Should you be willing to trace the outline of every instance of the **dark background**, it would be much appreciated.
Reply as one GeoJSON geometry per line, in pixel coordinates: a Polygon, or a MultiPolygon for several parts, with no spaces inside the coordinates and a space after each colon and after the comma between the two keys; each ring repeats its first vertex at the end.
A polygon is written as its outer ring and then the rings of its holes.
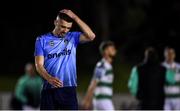
{"type": "MultiPolygon", "coordinates": [[[[154,46],[158,51],[160,55],[160,59],[163,60],[163,48],[167,46],[175,47],[177,54],[177,61],[180,61],[179,55],[180,50],[179,46],[180,24],[180,0],[88,0],[90,1],[82,0],[45,0],[41,1],[37,0],[11,1],[7,0],[0,3],[0,25],[1,41],[0,45],[1,49],[1,67],[0,74],[3,76],[11,77],[15,75],[20,77],[24,72],[24,65],[28,62],[34,62],[34,45],[36,37],[53,30],[53,22],[58,11],[65,8],[70,9],[76,13],[79,17],[89,25],[96,34],[96,38],[93,42],[81,45],[79,45],[77,56],[78,75],[80,79],[86,77],[91,77],[95,63],[100,59],[100,55],[97,49],[102,40],[111,40],[115,42],[118,50],[118,54],[115,60],[114,65],[116,74],[121,76],[121,80],[122,82],[124,77],[128,78],[131,67],[141,61],[143,57],[144,49],[149,46],[154,46]]],[[[72,30],[79,30],[78,26],[75,23],[72,30]]],[[[85,81],[87,85],[89,82],[85,81]]]]}

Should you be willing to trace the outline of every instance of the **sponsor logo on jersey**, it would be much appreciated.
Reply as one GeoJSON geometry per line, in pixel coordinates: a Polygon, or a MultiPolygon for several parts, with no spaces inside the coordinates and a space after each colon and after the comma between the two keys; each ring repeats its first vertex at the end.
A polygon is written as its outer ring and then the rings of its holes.
{"type": "Polygon", "coordinates": [[[69,40],[65,39],[64,42],[66,45],[68,44],[69,40]]]}
{"type": "Polygon", "coordinates": [[[48,59],[57,58],[63,56],[70,55],[71,54],[71,50],[69,49],[64,49],[62,52],[58,53],[56,53],[48,54],[48,59]]]}
{"type": "Polygon", "coordinates": [[[50,46],[54,46],[54,42],[52,41],[50,41],[49,44],[50,46]]]}

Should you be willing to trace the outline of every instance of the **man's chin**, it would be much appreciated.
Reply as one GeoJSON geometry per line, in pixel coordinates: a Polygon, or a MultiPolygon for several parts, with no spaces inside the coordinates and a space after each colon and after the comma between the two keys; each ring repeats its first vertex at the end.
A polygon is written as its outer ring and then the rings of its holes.
{"type": "Polygon", "coordinates": [[[60,34],[61,37],[65,37],[66,34],[60,34]]]}
{"type": "Polygon", "coordinates": [[[115,57],[115,55],[110,55],[110,56],[113,60],[115,57]]]}

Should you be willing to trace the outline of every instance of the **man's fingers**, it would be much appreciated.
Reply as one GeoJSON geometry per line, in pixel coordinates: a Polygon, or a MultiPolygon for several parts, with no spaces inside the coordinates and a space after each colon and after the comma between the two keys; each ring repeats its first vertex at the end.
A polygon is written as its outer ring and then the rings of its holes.
{"type": "Polygon", "coordinates": [[[54,80],[54,84],[58,87],[62,87],[63,85],[62,81],[58,80],[60,79],[55,78],[54,80]]]}
{"type": "Polygon", "coordinates": [[[61,85],[55,82],[54,81],[53,86],[56,88],[63,87],[61,85]]]}
{"type": "Polygon", "coordinates": [[[64,86],[61,84],[63,83],[58,82],[60,81],[55,81],[55,84],[60,87],[64,86]]]}
{"type": "Polygon", "coordinates": [[[62,81],[58,80],[60,79],[55,78],[55,81],[62,85],[63,84],[62,81]]]}
{"type": "Polygon", "coordinates": [[[69,11],[65,9],[60,11],[62,13],[67,13],[69,11]]]}
{"type": "Polygon", "coordinates": [[[55,78],[53,79],[60,82],[61,81],[57,78],[55,78]]]}
{"type": "Polygon", "coordinates": [[[59,78],[52,77],[50,81],[51,84],[56,88],[63,87],[63,82],[58,79],[59,78]]]}
{"type": "Polygon", "coordinates": [[[59,12],[67,12],[71,10],[65,9],[64,9],[59,12]]]}
{"type": "Polygon", "coordinates": [[[64,13],[64,10],[59,11],[62,13],[64,13]]]}

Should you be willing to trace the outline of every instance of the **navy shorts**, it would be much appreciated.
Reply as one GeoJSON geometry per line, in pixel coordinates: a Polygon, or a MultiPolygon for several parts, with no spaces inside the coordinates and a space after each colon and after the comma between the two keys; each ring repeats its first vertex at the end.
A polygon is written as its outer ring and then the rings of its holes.
{"type": "Polygon", "coordinates": [[[62,109],[67,110],[77,110],[78,108],[78,103],[76,93],[76,87],[64,87],[62,88],[58,88],[42,90],[41,95],[41,102],[40,109],[43,110],[64,110],[62,109]]]}

